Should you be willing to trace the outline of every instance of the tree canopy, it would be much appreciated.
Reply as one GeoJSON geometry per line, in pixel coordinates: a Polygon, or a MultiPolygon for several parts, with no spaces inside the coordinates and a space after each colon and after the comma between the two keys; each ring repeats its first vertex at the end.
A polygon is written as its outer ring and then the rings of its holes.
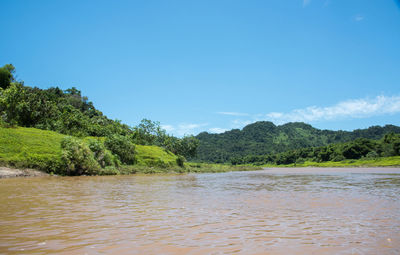
{"type": "Polygon", "coordinates": [[[9,87],[11,83],[11,82],[15,81],[14,77],[15,69],[13,65],[11,64],[6,64],[6,65],[0,68],[0,87],[4,89],[9,87]]]}

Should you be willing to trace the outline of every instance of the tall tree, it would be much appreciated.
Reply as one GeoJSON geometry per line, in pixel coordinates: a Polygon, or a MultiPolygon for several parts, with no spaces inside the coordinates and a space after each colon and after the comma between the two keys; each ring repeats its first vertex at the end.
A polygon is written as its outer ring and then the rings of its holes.
{"type": "Polygon", "coordinates": [[[4,89],[10,86],[11,82],[15,81],[14,77],[15,67],[11,64],[6,64],[6,65],[0,68],[0,87],[4,89]]]}

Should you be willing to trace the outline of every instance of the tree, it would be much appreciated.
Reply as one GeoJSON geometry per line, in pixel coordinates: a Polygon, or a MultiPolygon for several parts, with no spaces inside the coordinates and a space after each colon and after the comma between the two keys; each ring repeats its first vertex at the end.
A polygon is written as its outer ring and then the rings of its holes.
{"type": "Polygon", "coordinates": [[[166,135],[165,130],[162,129],[159,122],[152,121],[147,119],[143,119],[140,124],[136,127],[135,126],[134,132],[133,139],[136,144],[147,145],[154,145],[163,146],[166,138],[167,138],[166,135]]]}
{"type": "Polygon", "coordinates": [[[4,89],[8,88],[10,86],[11,82],[15,81],[15,80],[13,75],[15,71],[15,67],[11,64],[7,64],[1,68],[0,69],[0,87],[4,89]]]}

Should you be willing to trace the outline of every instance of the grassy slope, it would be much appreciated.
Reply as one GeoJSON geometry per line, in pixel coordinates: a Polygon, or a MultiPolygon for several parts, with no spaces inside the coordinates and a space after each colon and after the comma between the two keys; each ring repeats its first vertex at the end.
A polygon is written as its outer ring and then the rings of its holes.
{"type": "Polygon", "coordinates": [[[136,145],[135,150],[137,154],[136,153],[137,164],[141,166],[154,166],[169,167],[176,166],[176,162],[177,156],[174,154],[157,146],[148,146],[136,145]]]}
{"type": "Polygon", "coordinates": [[[20,127],[14,128],[4,128],[0,127],[0,164],[21,167],[44,168],[48,162],[59,159],[61,151],[60,144],[64,136],[58,133],[51,131],[46,131],[33,128],[24,128],[20,127]]]}
{"type": "MultiPolygon", "coordinates": [[[[49,171],[47,162],[56,159],[60,159],[61,147],[60,145],[64,135],[51,131],[41,130],[33,128],[25,128],[21,127],[11,128],[6,128],[0,127],[0,164],[24,168],[36,168],[49,171]]],[[[136,154],[138,165],[142,166],[175,167],[177,156],[157,146],[146,146],[136,145],[136,154]]],[[[105,141],[101,137],[100,141],[105,141]]]]}

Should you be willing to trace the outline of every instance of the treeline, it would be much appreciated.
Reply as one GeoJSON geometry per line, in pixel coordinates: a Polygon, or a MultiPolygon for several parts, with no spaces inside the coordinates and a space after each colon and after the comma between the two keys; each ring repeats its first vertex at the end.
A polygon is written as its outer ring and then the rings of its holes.
{"type": "Polygon", "coordinates": [[[378,140],[388,133],[400,133],[400,127],[392,125],[387,125],[383,127],[375,126],[365,129],[360,129],[352,131],[341,131],[321,130],[304,123],[288,123],[283,125],[277,126],[271,122],[261,121],[245,126],[242,130],[236,129],[220,134],[211,134],[204,132],[195,137],[200,140],[197,156],[191,160],[202,162],[225,163],[235,161],[238,159],[264,157],[264,155],[272,155],[304,148],[319,147],[327,146],[330,144],[349,142],[359,138],[364,138],[378,140]]]}
{"type": "Polygon", "coordinates": [[[347,159],[376,158],[380,157],[399,156],[400,154],[400,134],[391,133],[385,135],[382,139],[378,140],[363,138],[359,138],[353,141],[344,143],[334,144],[326,146],[297,149],[275,154],[259,155],[249,155],[242,157],[232,158],[231,163],[235,165],[238,164],[254,164],[258,165],[269,164],[284,165],[298,163],[303,163],[307,161],[317,162],[338,161],[342,161],[347,159]]]}
{"type": "MultiPolygon", "coordinates": [[[[64,90],[57,87],[42,89],[35,87],[25,86],[23,81],[16,81],[15,76],[15,67],[9,64],[0,68],[0,125],[4,127],[16,126],[37,128],[44,130],[49,130],[79,138],[90,137],[105,137],[105,147],[121,162],[127,164],[133,164],[134,160],[122,155],[128,153],[133,155],[135,144],[144,145],[154,145],[162,147],[171,152],[182,157],[194,157],[198,146],[198,140],[192,136],[187,136],[180,138],[169,135],[161,128],[160,123],[145,119],[137,126],[131,127],[116,120],[109,119],[90,102],[87,97],[83,96],[79,90],[74,87],[64,90]],[[117,152],[117,148],[125,145],[131,149],[121,154],[117,152]]],[[[75,148],[83,154],[86,149],[73,139],[64,143],[63,148],[75,148]]],[[[107,158],[107,153],[101,148],[102,152],[97,152],[99,148],[92,150],[96,157],[104,153],[106,164],[112,164],[107,162],[117,162],[107,158]]],[[[100,145],[89,144],[90,150],[100,145]]],[[[71,166],[74,165],[74,157],[70,156],[71,166]]],[[[98,162],[101,167],[103,164],[98,162]]]]}

